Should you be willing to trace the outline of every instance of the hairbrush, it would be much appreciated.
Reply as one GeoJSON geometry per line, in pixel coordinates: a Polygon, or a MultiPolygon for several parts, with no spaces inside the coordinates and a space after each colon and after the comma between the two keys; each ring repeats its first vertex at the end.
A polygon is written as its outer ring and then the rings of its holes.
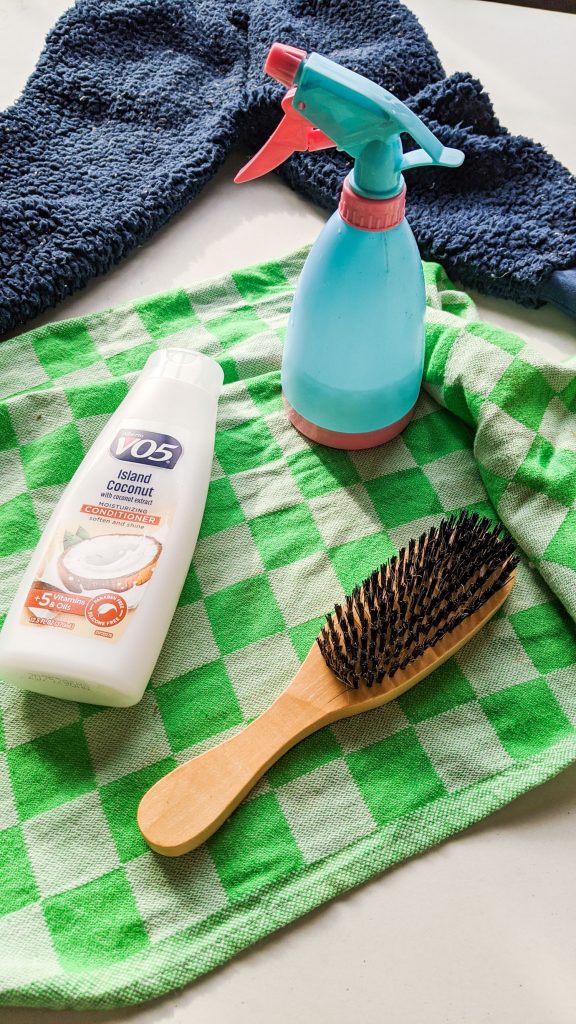
{"type": "Polygon", "coordinates": [[[374,572],[328,615],[320,634],[290,685],[262,715],[229,739],[174,769],[150,788],[140,802],[137,817],[140,830],[152,850],[173,857],[191,851],[215,832],[272,764],[298,742],[324,726],[390,702],[430,674],[475,635],[504,602],[514,583],[517,561],[512,540],[488,519],[465,512],[447,519],[420,536],[374,572]]]}

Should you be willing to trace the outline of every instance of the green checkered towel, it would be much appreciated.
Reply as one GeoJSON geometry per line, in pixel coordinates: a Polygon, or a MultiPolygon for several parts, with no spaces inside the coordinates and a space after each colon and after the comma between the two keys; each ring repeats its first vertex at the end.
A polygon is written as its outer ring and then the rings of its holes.
{"type": "Polygon", "coordinates": [[[428,291],[426,386],[412,422],[400,438],[376,450],[347,454],[311,445],[286,422],[278,387],[281,340],[303,252],[287,259],[84,319],[52,324],[0,345],[1,414],[0,611],[5,610],[48,516],[66,483],[152,350],[160,344],[195,347],[218,358],[225,369],[213,474],[199,543],[168,637],[143,701],[132,709],[104,709],[25,694],[0,685],[3,738],[0,766],[0,1001],[30,1005],[108,1007],[149,999],[192,980],[306,911],[465,827],[563,768],[576,757],[576,497],[575,370],[545,361],[516,336],[479,322],[471,299],[453,289],[438,266],[425,266],[428,291]],[[134,822],[138,798],[165,772],[230,735],[266,708],[288,683],[315,638],[324,611],[407,540],[463,506],[503,520],[524,552],[515,589],[502,612],[451,661],[412,691],[385,707],[325,729],[285,755],[220,831],[198,850],[180,859],[165,860],[148,850],[134,822]]]}

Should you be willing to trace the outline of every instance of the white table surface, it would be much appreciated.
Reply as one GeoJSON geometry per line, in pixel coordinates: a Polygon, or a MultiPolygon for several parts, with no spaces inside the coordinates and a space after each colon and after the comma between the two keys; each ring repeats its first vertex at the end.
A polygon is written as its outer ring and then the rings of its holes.
{"type": "MultiPolygon", "coordinates": [[[[308,915],[179,993],[138,1008],[104,1014],[0,1009],[0,1020],[9,1024],[190,1024],[296,1024],[334,1024],[390,1022],[394,1024],[573,1024],[576,1019],[576,972],[574,967],[576,882],[576,766],[463,833],[308,915]]],[[[447,72],[466,69],[477,75],[490,93],[501,121],[514,132],[534,136],[576,173],[576,136],[574,130],[576,20],[574,16],[476,0],[408,0],[439,51],[447,72]]],[[[120,266],[34,323],[80,315],[162,290],[185,285],[252,262],[277,257],[315,238],[325,216],[289,191],[273,175],[238,189],[231,181],[245,154],[236,154],[199,199],[120,266]]],[[[65,0],[0,0],[0,108],[13,102],[33,68],[46,32],[68,4],[65,0]]],[[[575,323],[549,307],[534,311],[474,294],[482,317],[527,336],[540,350],[568,356],[576,354],[575,323]]]]}

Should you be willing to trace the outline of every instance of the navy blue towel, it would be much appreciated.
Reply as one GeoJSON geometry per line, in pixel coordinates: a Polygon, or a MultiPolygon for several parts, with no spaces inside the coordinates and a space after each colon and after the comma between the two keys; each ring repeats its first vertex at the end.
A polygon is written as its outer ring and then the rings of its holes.
{"type": "MultiPolygon", "coordinates": [[[[549,285],[554,272],[576,265],[575,179],[537,143],[511,135],[499,124],[481,84],[465,72],[446,77],[434,49],[414,15],[394,0],[173,0],[79,0],[56,25],[20,100],[0,117],[0,332],[4,332],[49,308],[128,255],[198,194],[238,141],[257,149],[279,120],[282,87],[264,77],[261,66],[274,39],[326,54],[387,87],[414,109],[445,144],[465,150],[466,162],[458,172],[419,169],[408,174],[408,211],[423,257],[440,261],[456,281],[531,306],[556,293],[549,285]]],[[[329,152],[294,156],[279,172],[292,187],[327,209],[334,209],[348,162],[344,155],[329,152]]]]}

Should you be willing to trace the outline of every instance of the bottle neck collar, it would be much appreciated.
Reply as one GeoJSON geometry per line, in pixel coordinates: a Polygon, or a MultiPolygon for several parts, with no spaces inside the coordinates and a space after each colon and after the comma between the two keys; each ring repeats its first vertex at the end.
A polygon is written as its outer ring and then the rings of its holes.
{"type": "Polygon", "coordinates": [[[370,199],[359,195],[351,188],[348,175],[343,183],[339,206],[339,212],[343,220],[347,223],[362,230],[374,232],[386,231],[398,225],[404,219],[406,187],[403,181],[401,191],[394,196],[384,199],[370,199]]]}

